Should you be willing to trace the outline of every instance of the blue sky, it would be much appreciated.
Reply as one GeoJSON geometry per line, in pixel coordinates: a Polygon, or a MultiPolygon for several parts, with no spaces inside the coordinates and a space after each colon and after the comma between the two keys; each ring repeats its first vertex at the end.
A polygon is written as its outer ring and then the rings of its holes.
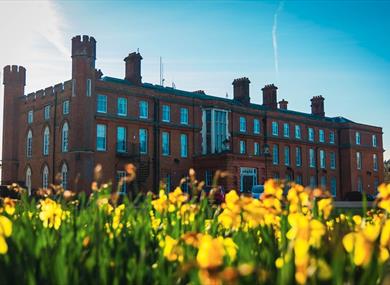
{"type": "MultiPolygon", "coordinates": [[[[343,116],[357,122],[382,126],[384,131],[384,148],[390,150],[390,117],[388,113],[390,99],[390,1],[172,1],[168,2],[158,1],[127,2],[119,1],[73,1],[61,2],[44,1],[40,2],[0,2],[0,30],[3,40],[0,64],[21,64],[27,67],[27,92],[34,91],[68,79],[71,71],[70,50],[70,38],[78,34],[93,35],[97,41],[97,66],[106,75],[124,78],[124,56],[138,48],[143,56],[142,74],[144,82],[159,83],[159,57],[163,57],[166,85],[171,85],[173,81],[177,88],[187,90],[204,89],[208,94],[225,97],[226,93],[232,98],[232,80],[246,75],[251,81],[251,100],[261,104],[261,89],[265,84],[274,83],[279,87],[278,100],[283,98],[289,101],[289,109],[310,112],[310,97],[322,94],[325,98],[325,111],[328,116],[343,116]],[[15,17],[19,18],[15,28],[15,17]]],[[[390,159],[390,151],[386,151],[385,158],[390,159]]]]}

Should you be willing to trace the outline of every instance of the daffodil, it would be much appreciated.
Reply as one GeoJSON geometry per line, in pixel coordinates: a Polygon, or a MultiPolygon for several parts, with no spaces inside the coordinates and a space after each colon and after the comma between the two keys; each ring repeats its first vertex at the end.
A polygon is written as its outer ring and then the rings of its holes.
{"type": "Polygon", "coordinates": [[[8,249],[8,246],[6,242],[5,238],[11,236],[12,232],[12,223],[8,218],[4,216],[0,216],[0,254],[4,254],[7,253],[8,249]]]}

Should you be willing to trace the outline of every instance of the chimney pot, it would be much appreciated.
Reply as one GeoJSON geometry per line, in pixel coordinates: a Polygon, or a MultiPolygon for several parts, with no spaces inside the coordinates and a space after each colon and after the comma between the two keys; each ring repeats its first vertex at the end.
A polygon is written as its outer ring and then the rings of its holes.
{"type": "Polygon", "coordinates": [[[141,85],[142,83],[141,68],[141,60],[143,59],[141,55],[137,52],[132,52],[134,53],[131,53],[124,59],[125,63],[125,79],[136,85],[141,85]]]}
{"type": "Polygon", "coordinates": [[[289,102],[284,99],[281,100],[283,101],[279,101],[279,108],[285,110],[287,110],[288,103],[289,102]]]}
{"type": "Polygon", "coordinates": [[[235,79],[232,84],[233,86],[234,100],[238,101],[245,105],[250,105],[249,88],[250,81],[247,77],[243,77],[241,78],[235,79]]]}
{"type": "Polygon", "coordinates": [[[325,98],[320,95],[321,96],[314,96],[311,100],[311,112],[312,114],[318,116],[323,117],[325,116],[324,107],[324,102],[325,98]]]}
{"type": "Polygon", "coordinates": [[[267,84],[269,85],[265,85],[262,89],[263,93],[263,106],[272,109],[277,109],[277,91],[278,87],[277,87],[273,84],[267,84]]]}

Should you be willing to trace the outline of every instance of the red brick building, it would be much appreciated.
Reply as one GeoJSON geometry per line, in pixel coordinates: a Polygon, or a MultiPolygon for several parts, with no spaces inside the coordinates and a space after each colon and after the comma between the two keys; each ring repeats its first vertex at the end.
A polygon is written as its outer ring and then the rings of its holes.
{"type": "Polygon", "coordinates": [[[324,110],[324,97],[318,96],[311,98],[311,114],[288,110],[288,101],[277,101],[277,86],[267,84],[263,89],[263,105],[250,103],[249,79],[245,77],[233,80],[234,100],[206,95],[202,90],[190,92],[142,82],[140,53],[131,53],[125,59],[125,79],[107,77],[95,68],[96,52],[96,40],[87,36],[72,38],[72,78],[63,83],[25,95],[26,70],[20,66],[5,66],[4,71],[4,113],[2,179],[3,184],[18,181],[25,184],[30,190],[47,186],[52,183],[63,183],[67,189],[88,190],[93,179],[94,165],[103,164],[102,181],[115,181],[123,174],[123,166],[130,162],[136,164],[138,173],[135,187],[140,191],[158,189],[159,181],[164,180],[172,187],[186,176],[190,167],[194,167],[198,177],[210,185],[213,174],[217,169],[230,171],[232,175],[224,180],[225,187],[249,191],[253,184],[262,183],[267,177],[294,180],[305,185],[324,185],[341,199],[347,191],[360,191],[375,192],[376,187],[383,179],[383,159],[382,128],[356,123],[342,117],[326,117],[324,110]]]}

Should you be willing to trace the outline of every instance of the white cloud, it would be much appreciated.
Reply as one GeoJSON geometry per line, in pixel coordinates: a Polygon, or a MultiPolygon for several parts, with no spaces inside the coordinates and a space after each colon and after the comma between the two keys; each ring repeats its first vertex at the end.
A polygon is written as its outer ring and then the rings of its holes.
{"type": "Polygon", "coordinates": [[[272,30],[272,40],[274,55],[274,63],[276,75],[278,76],[279,72],[278,53],[277,33],[278,23],[278,16],[281,11],[282,11],[284,4],[283,0],[282,2],[279,2],[277,9],[274,15],[274,18],[272,30]]]}
{"type": "MultiPolygon", "coordinates": [[[[3,78],[3,67],[6,65],[21,65],[27,68],[27,80],[26,93],[41,89],[66,80],[70,78],[70,40],[64,36],[67,25],[60,8],[57,4],[52,1],[47,0],[43,1],[0,1],[0,32],[2,39],[1,43],[0,64],[0,73],[1,83],[3,78]]],[[[3,85],[1,84],[0,91],[0,133],[2,138],[3,85]]],[[[2,154],[2,144],[0,139],[0,158],[2,154]]]]}

